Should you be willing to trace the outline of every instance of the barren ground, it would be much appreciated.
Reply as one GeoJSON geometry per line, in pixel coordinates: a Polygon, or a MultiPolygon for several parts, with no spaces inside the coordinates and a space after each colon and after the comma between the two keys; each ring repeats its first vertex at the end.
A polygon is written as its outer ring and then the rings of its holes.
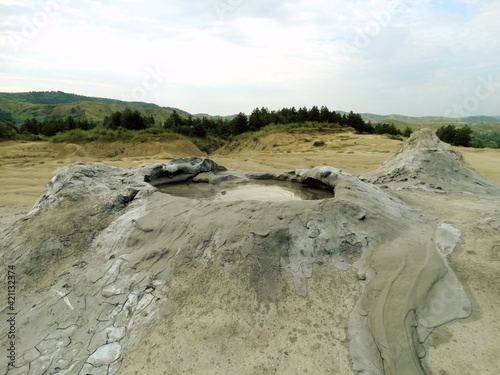
{"type": "MultiPolygon", "coordinates": [[[[174,141],[167,144],[155,143],[126,144],[117,142],[113,143],[94,143],[86,145],[62,144],[55,144],[47,142],[8,142],[0,143],[0,206],[29,208],[41,194],[48,180],[53,176],[65,165],[75,162],[103,162],[113,166],[132,167],[164,162],[176,157],[200,156],[205,155],[190,143],[183,141],[174,141]]],[[[303,134],[270,134],[256,140],[250,139],[241,141],[210,156],[214,161],[229,168],[259,171],[285,171],[301,168],[309,168],[321,165],[334,166],[354,175],[362,175],[377,168],[395,152],[402,145],[402,141],[388,139],[384,136],[344,133],[338,134],[307,133],[303,134]],[[325,146],[312,146],[315,141],[325,141],[325,146]]],[[[475,170],[493,182],[500,183],[500,169],[498,165],[500,158],[500,150],[486,149],[458,148],[475,170]]]]}
{"type": "MultiPolygon", "coordinates": [[[[436,330],[426,342],[427,355],[424,364],[429,374],[441,375],[452,374],[497,374],[500,367],[500,320],[497,315],[500,310],[500,246],[499,229],[500,206],[494,207],[490,200],[479,197],[467,198],[461,195],[403,191],[398,194],[403,200],[435,217],[437,221],[446,221],[461,231],[462,236],[457,248],[448,261],[465,288],[472,303],[472,314],[469,318],[448,324],[436,330]]],[[[5,142],[0,145],[0,231],[27,212],[42,192],[49,179],[56,174],[61,167],[70,163],[85,161],[103,162],[114,166],[131,167],[161,163],[176,157],[203,156],[190,142],[174,141],[168,144],[152,143],[124,144],[118,143],[78,145],[66,144],[5,142]]],[[[283,171],[327,165],[339,168],[354,175],[363,175],[377,168],[395,152],[399,149],[403,142],[389,139],[383,136],[370,135],[310,133],[273,134],[254,139],[243,140],[229,146],[210,156],[216,162],[229,168],[260,171],[283,171]],[[315,141],[323,141],[325,145],[313,146],[315,141]]],[[[491,181],[500,184],[500,150],[459,148],[468,163],[482,175],[491,181]]],[[[300,299],[289,303],[300,305],[300,299]]],[[[152,340],[160,339],[153,333],[152,340]]],[[[324,346],[325,356],[330,355],[324,346]]],[[[186,341],[186,350],[191,344],[186,341]]]]}

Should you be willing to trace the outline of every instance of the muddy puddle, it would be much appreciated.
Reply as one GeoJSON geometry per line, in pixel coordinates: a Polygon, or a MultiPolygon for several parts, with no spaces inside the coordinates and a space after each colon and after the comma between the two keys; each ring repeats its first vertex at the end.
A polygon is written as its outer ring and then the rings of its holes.
{"type": "Polygon", "coordinates": [[[192,182],[175,184],[164,185],[158,187],[161,192],[180,197],[195,199],[201,199],[219,201],[240,201],[244,200],[275,201],[312,200],[328,199],[334,197],[333,189],[329,190],[316,188],[293,182],[268,180],[258,180],[251,183],[235,185],[233,184],[220,184],[216,185],[205,183],[196,183],[192,182]]]}

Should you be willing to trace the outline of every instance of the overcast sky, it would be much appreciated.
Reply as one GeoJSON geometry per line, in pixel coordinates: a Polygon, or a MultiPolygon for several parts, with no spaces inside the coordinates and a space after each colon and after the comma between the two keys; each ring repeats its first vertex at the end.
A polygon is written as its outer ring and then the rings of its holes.
{"type": "Polygon", "coordinates": [[[261,0],[115,0],[100,2],[89,0],[0,0],[0,92],[57,90],[85,95],[150,102],[180,108],[189,112],[227,115],[263,106],[273,109],[295,106],[327,105],[330,109],[385,114],[462,116],[467,115],[500,115],[500,0],[287,0],[270,2],[261,0]]]}

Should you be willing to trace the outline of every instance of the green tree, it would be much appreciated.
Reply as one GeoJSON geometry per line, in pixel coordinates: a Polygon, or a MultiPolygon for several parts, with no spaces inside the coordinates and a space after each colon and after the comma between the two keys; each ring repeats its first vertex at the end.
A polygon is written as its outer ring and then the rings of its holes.
{"type": "Polygon", "coordinates": [[[12,114],[1,109],[0,110],[0,123],[14,123],[15,121],[13,117],[12,118],[12,114]]]}
{"type": "Polygon", "coordinates": [[[145,117],[144,120],[146,124],[146,127],[154,127],[156,125],[156,121],[153,115],[148,116],[150,117],[145,117]]]}
{"type": "Polygon", "coordinates": [[[462,127],[458,129],[457,128],[455,139],[454,141],[455,145],[460,146],[467,147],[471,147],[472,137],[472,129],[467,125],[466,125],[462,127]]]}
{"type": "Polygon", "coordinates": [[[370,132],[370,127],[367,127],[363,119],[360,114],[355,113],[351,110],[347,117],[346,121],[347,125],[355,129],[358,133],[370,132]]]}
{"type": "Polygon", "coordinates": [[[22,125],[21,128],[21,132],[26,132],[35,135],[37,135],[41,133],[41,128],[42,124],[36,119],[34,118],[30,118],[32,119],[26,119],[22,125]]]}
{"type": "Polygon", "coordinates": [[[65,127],[65,123],[63,120],[59,119],[48,119],[46,118],[41,125],[41,128],[40,133],[46,136],[50,137],[60,132],[64,132],[66,130],[65,127]]]}
{"type": "Polygon", "coordinates": [[[213,128],[213,133],[218,136],[222,138],[227,139],[233,134],[235,134],[232,129],[232,125],[230,120],[229,122],[227,119],[218,118],[214,120],[210,120],[212,124],[213,128]]]}
{"type": "Polygon", "coordinates": [[[410,137],[413,132],[413,129],[410,127],[408,126],[403,130],[402,135],[406,137],[410,137]]]}
{"type": "Polygon", "coordinates": [[[467,125],[457,129],[454,125],[449,125],[440,127],[436,132],[436,134],[441,141],[449,143],[456,146],[471,147],[472,141],[472,136],[473,132],[471,128],[467,125]]]}
{"type": "Polygon", "coordinates": [[[244,113],[240,112],[231,120],[230,125],[231,133],[237,135],[237,134],[241,134],[249,130],[248,119],[246,115],[244,113]]]}
{"type": "Polygon", "coordinates": [[[139,111],[137,110],[132,111],[130,108],[126,108],[123,112],[122,117],[121,126],[126,129],[131,130],[139,130],[147,128],[147,125],[145,120],[139,111]]]}
{"type": "Polygon", "coordinates": [[[0,140],[7,140],[16,138],[16,137],[18,133],[17,129],[13,123],[11,122],[4,122],[0,123],[0,140]]]}
{"type": "Polygon", "coordinates": [[[341,114],[334,111],[333,110],[330,114],[328,122],[330,123],[342,125],[344,126],[347,125],[344,120],[344,118],[341,114]]]}
{"type": "Polygon", "coordinates": [[[115,130],[121,126],[122,126],[122,113],[119,111],[112,113],[111,116],[106,116],[104,119],[103,123],[104,127],[115,130]]]}
{"type": "Polygon", "coordinates": [[[378,134],[386,134],[397,135],[401,135],[401,134],[400,130],[396,128],[394,124],[383,123],[381,124],[376,124],[373,128],[373,133],[378,134]]]}
{"type": "Polygon", "coordinates": [[[320,111],[317,106],[314,106],[309,110],[308,115],[308,121],[317,122],[321,121],[320,120],[320,111]]]}
{"type": "Polygon", "coordinates": [[[300,123],[303,123],[307,121],[308,119],[308,109],[305,107],[301,107],[297,112],[296,121],[300,123]]]}
{"type": "Polygon", "coordinates": [[[69,130],[76,129],[78,126],[77,122],[74,120],[72,116],[68,115],[65,120],[65,130],[69,130]]]}
{"type": "Polygon", "coordinates": [[[78,130],[79,129],[85,130],[89,130],[95,127],[96,125],[95,123],[86,119],[76,120],[78,130]]]}
{"type": "Polygon", "coordinates": [[[325,123],[331,122],[330,121],[330,113],[329,109],[325,106],[323,106],[320,108],[319,121],[325,123]]]}
{"type": "Polygon", "coordinates": [[[164,127],[170,129],[174,130],[182,125],[183,121],[181,117],[177,112],[178,111],[174,110],[169,117],[165,122],[164,127]]]}
{"type": "Polygon", "coordinates": [[[480,139],[473,139],[471,143],[471,146],[475,148],[485,148],[485,146],[484,142],[480,139]]]}
{"type": "Polygon", "coordinates": [[[196,118],[192,119],[191,116],[189,116],[191,119],[193,135],[196,137],[204,138],[207,134],[207,128],[205,127],[201,118],[196,118]]]}
{"type": "Polygon", "coordinates": [[[263,107],[261,109],[257,108],[254,109],[250,115],[248,119],[248,126],[251,131],[256,131],[269,124],[269,112],[267,108],[263,107]]]}
{"type": "Polygon", "coordinates": [[[448,143],[453,144],[456,136],[456,127],[452,125],[449,125],[445,126],[441,126],[436,132],[437,137],[442,141],[448,143]]]}

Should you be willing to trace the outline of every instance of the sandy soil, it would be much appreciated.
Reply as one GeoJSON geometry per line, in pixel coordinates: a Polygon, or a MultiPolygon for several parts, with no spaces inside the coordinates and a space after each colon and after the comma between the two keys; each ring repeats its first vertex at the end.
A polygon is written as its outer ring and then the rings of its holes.
{"type": "MultiPolygon", "coordinates": [[[[461,231],[459,246],[449,258],[450,265],[460,281],[472,303],[472,315],[468,318],[445,325],[434,331],[424,345],[427,354],[423,363],[428,374],[436,375],[457,374],[496,374],[500,365],[500,321],[497,316],[500,309],[500,279],[498,269],[500,265],[500,208],[488,197],[468,197],[458,194],[439,194],[420,191],[400,191],[398,194],[403,200],[434,218],[435,223],[447,222],[461,231]]],[[[151,143],[130,144],[116,143],[111,144],[67,145],[44,143],[0,143],[0,232],[27,212],[42,192],[48,180],[66,164],[83,161],[97,161],[116,166],[129,167],[159,163],[177,157],[204,155],[189,142],[175,141],[169,144],[151,143]]],[[[273,134],[231,144],[209,158],[229,168],[260,171],[285,171],[322,165],[334,166],[354,175],[364,175],[376,169],[399,149],[403,142],[376,135],[361,136],[351,134],[300,133],[296,134],[273,134]],[[315,146],[319,140],[325,144],[315,146]]],[[[485,149],[481,150],[459,148],[468,163],[482,175],[500,185],[500,150],[485,149]]],[[[152,342],[160,344],[164,338],[161,332],[151,332],[152,342]]],[[[338,333],[343,352],[347,352],[345,332],[338,333]]],[[[304,365],[304,372],[311,367],[306,364],[290,363],[290,373],[304,365]]],[[[185,341],[184,346],[173,349],[187,351],[197,343],[185,341]]],[[[328,290],[318,289],[321,293],[314,297],[322,301],[328,294],[328,290]]],[[[288,301],[295,308],[300,305],[301,299],[288,301]]],[[[274,357],[266,363],[268,369],[274,366],[274,357]]],[[[327,346],[321,346],[324,356],[329,356],[327,346]]],[[[308,316],[306,308],[298,318],[304,319],[308,316]]],[[[290,326],[286,325],[285,329],[295,333],[292,321],[290,326]]],[[[225,326],[241,324],[229,321],[225,326]]],[[[343,282],[342,278],[330,282],[343,282]]],[[[262,370],[257,373],[273,373],[262,370]]],[[[279,311],[275,320],[279,322],[279,311]]]]}
{"type": "MultiPolygon", "coordinates": [[[[183,141],[174,141],[167,144],[153,143],[126,144],[120,143],[79,145],[69,144],[54,144],[46,142],[28,143],[8,142],[0,143],[0,206],[9,207],[22,207],[26,209],[33,204],[42,192],[47,182],[65,165],[76,162],[96,161],[122,167],[132,167],[163,162],[177,157],[200,156],[204,154],[190,143],[183,141]]],[[[229,168],[260,171],[285,171],[301,168],[310,168],[321,165],[334,166],[354,175],[362,175],[377,168],[402,146],[402,141],[389,139],[385,136],[369,135],[360,136],[350,133],[334,134],[314,133],[297,134],[273,134],[261,137],[257,140],[251,139],[234,144],[209,156],[215,161],[229,168]],[[312,144],[317,141],[323,141],[326,145],[317,147],[312,144]]],[[[466,160],[481,174],[493,182],[500,183],[500,169],[498,165],[500,158],[500,150],[459,148],[466,160]]]]}

